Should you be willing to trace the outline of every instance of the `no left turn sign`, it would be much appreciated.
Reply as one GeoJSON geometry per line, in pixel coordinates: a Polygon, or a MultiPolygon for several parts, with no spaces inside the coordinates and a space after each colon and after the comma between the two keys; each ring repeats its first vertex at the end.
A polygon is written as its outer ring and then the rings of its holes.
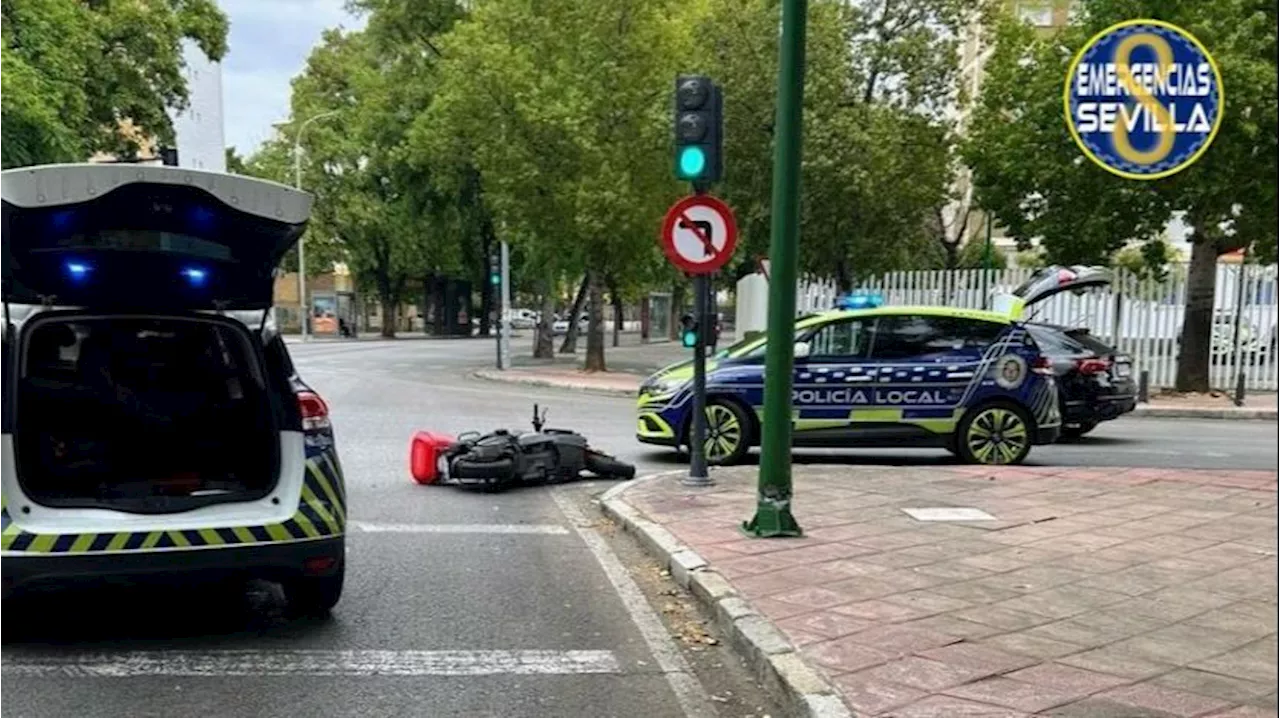
{"type": "Polygon", "coordinates": [[[676,267],[690,274],[708,274],[716,271],[728,262],[736,246],[737,236],[736,222],[731,209],[722,201],[709,195],[697,195],[684,198],[671,207],[664,219],[660,239],[665,254],[676,267]]]}

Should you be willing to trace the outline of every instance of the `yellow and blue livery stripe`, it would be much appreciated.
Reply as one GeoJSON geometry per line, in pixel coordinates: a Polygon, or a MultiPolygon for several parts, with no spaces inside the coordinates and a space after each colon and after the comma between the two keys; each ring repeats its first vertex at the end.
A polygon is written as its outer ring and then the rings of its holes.
{"type": "Polygon", "coordinates": [[[302,494],[297,510],[290,518],[282,522],[264,525],[175,530],[70,534],[38,534],[22,530],[11,516],[6,502],[0,503],[0,550],[9,553],[58,554],[123,553],[185,548],[226,547],[268,544],[342,536],[345,531],[346,513],[345,494],[341,471],[334,457],[328,452],[307,458],[302,494]]]}

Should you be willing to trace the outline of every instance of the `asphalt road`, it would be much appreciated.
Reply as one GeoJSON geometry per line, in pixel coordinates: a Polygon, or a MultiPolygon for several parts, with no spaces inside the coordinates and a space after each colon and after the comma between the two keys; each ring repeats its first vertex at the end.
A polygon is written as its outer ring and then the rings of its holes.
{"type": "MultiPolygon", "coordinates": [[[[329,377],[363,376],[363,384],[374,390],[389,378],[416,387],[401,397],[411,406],[379,417],[383,431],[367,430],[363,415],[349,430],[361,431],[361,441],[379,441],[379,456],[393,456],[393,482],[402,480],[406,438],[415,429],[426,428],[447,432],[528,427],[534,401],[549,412],[548,423],[584,431],[594,444],[637,464],[641,471],[681,467],[680,458],[660,447],[643,446],[634,441],[634,403],[632,399],[472,380],[470,368],[494,359],[494,346],[490,340],[465,340],[408,340],[396,342],[316,343],[292,346],[293,356],[306,377],[324,393],[329,377]]],[[[1220,469],[1274,469],[1277,465],[1277,438],[1275,422],[1137,418],[1127,417],[1101,425],[1081,441],[1033,448],[1028,464],[1075,466],[1136,466],[1220,469]]],[[[805,450],[797,453],[796,461],[861,464],[947,464],[955,460],[943,450],[805,450]]],[[[334,405],[339,430],[346,428],[341,417],[347,406],[334,405]]],[[[344,462],[351,449],[344,444],[344,462]]]]}
{"type": "MultiPolygon", "coordinates": [[[[406,472],[411,431],[428,426],[449,431],[526,423],[532,404],[508,387],[464,382],[462,366],[482,361],[492,345],[475,342],[406,341],[398,343],[310,344],[294,348],[298,368],[331,405],[350,501],[347,588],[329,621],[300,621],[285,618],[278,588],[267,583],[193,590],[189,587],[83,591],[4,604],[1,710],[6,717],[281,716],[651,716],[655,718],[780,715],[778,710],[724,641],[708,637],[697,609],[631,542],[604,523],[590,499],[611,485],[586,483],[492,495],[414,485],[406,472]]],[[[560,401],[551,415],[576,424],[613,421],[623,403],[589,401],[577,408],[560,401]]]]}
{"type": "MultiPolygon", "coordinates": [[[[448,432],[527,427],[534,401],[549,410],[549,423],[582,430],[597,445],[649,470],[679,467],[674,455],[634,443],[631,399],[512,386],[470,379],[469,367],[492,360],[493,344],[482,339],[294,344],[294,363],[331,406],[351,503],[348,587],[331,620],[294,622],[281,616],[279,592],[267,584],[213,591],[139,589],[60,596],[34,603],[6,605],[3,614],[3,713],[7,716],[344,716],[747,716],[780,713],[727,647],[701,642],[696,607],[676,594],[628,538],[609,531],[590,502],[604,482],[488,495],[412,484],[407,473],[408,439],[419,428],[448,432]]],[[[1275,423],[1124,419],[1105,425],[1081,443],[1036,448],[1032,464],[1268,469],[1277,465],[1275,423]]],[[[797,461],[930,464],[953,461],[942,451],[805,452],[797,461]]]]}

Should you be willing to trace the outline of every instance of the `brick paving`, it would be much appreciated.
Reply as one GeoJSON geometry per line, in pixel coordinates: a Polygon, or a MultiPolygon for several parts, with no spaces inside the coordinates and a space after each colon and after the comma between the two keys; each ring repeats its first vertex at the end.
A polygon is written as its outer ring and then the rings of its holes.
{"type": "Polygon", "coordinates": [[[928,468],[796,466],[795,513],[806,533],[803,538],[764,540],[744,538],[735,527],[753,512],[755,468],[717,469],[715,488],[695,493],[670,476],[639,484],[622,497],[697,552],[761,613],[777,624],[809,662],[825,673],[857,715],[925,718],[1055,716],[1061,718],[1250,718],[1277,715],[1277,474],[1264,471],[946,467],[928,468]],[[993,515],[994,521],[930,522],[913,520],[902,508],[974,507],[993,515]]]}

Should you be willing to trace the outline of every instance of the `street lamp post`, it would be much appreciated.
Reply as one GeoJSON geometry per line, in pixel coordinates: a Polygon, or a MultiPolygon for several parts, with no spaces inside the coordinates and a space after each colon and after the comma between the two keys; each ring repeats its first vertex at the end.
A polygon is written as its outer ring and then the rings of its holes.
{"type": "MultiPolygon", "coordinates": [[[[306,292],[305,249],[305,235],[299,238],[298,247],[298,277],[301,333],[303,342],[308,341],[310,337],[309,328],[309,322],[311,309],[308,305],[306,292]]],[[[294,158],[294,180],[296,189],[302,190],[302,139],[304,131],[311,123],[337,114],[339,110],[331,110],[316,114],[301,123],[296,132],[293,150],[294,158]]]]}

